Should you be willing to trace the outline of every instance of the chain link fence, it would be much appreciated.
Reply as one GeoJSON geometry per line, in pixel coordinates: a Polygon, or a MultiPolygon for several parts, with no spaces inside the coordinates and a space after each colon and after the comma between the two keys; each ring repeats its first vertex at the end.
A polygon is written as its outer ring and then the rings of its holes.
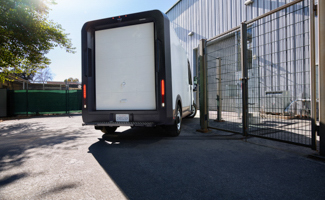
{"type": "Polygon", "coordinates": [[[248,78],[248,120],[249,124],[248,129],[249,134],[254,135],[267,137],[310,146],[312,135],[311,127],[310,80],[310,66],[309,51],[310,47],[309,34],[309,6],[308,1],[304,1],[253,22],[247,24],[248,78]]]}
{"type": "MultiPolygon", "coordinates": [[[[206,70],[206,90],[203,89],[199,92],[207,92],[208,127],[239,133],[246,135],[251,135],[298,144],[315,148],[313,141],[316,137],[312,122],[311,111],[312,103],[317,101],[312,98],[311,91],[317,89],[311,88],[310,57],[311,46],[310,21],[310,7],[308,0],[292,2],[279,8],[247,22],[243,22],[241,26],[236,27],[220,35],[207,40],[206,45],[201,45],[206,59],[205,66],[201,66],[202,70],[206,70]]],[[[200,84],[204,84],[203,80],[200,84]]]]}
{"type": "Polygon", "coordinates": [[[213,42],[207,46],[207,84],[208,100],[209,122],[210,126],[217,126],[226,130],[241,133],[242,129],[242,94],[240,78],[241,77],[240,56],[240,49],[239,32],[233,32],[221,39],[213,42]]]}

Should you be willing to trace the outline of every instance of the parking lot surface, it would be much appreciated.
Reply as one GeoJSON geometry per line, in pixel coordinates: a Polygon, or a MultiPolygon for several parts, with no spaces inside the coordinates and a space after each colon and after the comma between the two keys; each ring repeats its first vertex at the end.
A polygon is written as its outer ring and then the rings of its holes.
{"type": "Polygon", "coordinates": [[[101,139],[102,133],[90,126],[81,126],[82,120],[80,115],[72,116],[38,117],[0,122],[0,199],[321,199],[325,199],[325,162],[306,158],[314,152],[308,148],[256,138],[245,139],[240,135],[213,130],[208,133],[200,133],[195,130],[199,128],[199,118],[183,119],[183,131],[179,137],[166,137],[163,130],[159,128],[118,128],[119,135],[110,137],[107,141],[101,139]]]}

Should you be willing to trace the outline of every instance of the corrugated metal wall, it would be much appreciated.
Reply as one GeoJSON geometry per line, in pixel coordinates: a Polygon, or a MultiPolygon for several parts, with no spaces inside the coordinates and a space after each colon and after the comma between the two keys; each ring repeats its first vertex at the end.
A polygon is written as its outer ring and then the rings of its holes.
{"type": "MultiPolygon", "coordinates": [[[[246,6],[244,4],[245,0],[182,0],[166,13],[172,24],[172,25],[181,41],[181,43],[186,50],[192,67],[193,65],[193,49],[197,47],[200,39],[204,38],[207,39],[211,38],[239,25],[244,21],[247,21],[294,0],[254,0],[253,4],[246,6]],[[188,32],[194,32],[194,36],[188,36],[188,32]]],[[[308,0],[299,4],[307,4],[308,0]]],[[[285,21],[279,23],[284,25],[285,21]]],[[[195,68],[194,73],[195,75],[195,68]]]]}
{"type": "MultiPolygon", "coordinates": [[[[243,0],[182,0],[167,12],[172,24],[188,54],[193,66],[195,59],[193,48],[197,48],[200,39],[214,39],[207,42],[205,53],[207,57],[207,84],[208,126],[230,131],[249,134],[308,146],[312,145],[311,107],[310,84],[310,36],[309,29],[310,13],[309,0],[296,1],[292,0],[254,0],[253,4],[246,6],[243,0]],[[253,19],[290,2],[295,4],[263,17],[243,24],[247,29],[247,49],[241,45],[242,30],[238,26],[243,22],[253,19]],[[245,82],[239,81],[244,75],[247,80],[248,87],[244,90],[245,82]],[[226,35],[215,37],[235,27],[236,29],[226,35]],[[241,50],[246,50],[247,58],[242,58],[241,50]],[[247,66],[240,66],[243,61],[247,62],[247,66]],[[224,123],[217,123],[214,119],[222,120],[224,123]],[[188,32],[194,32],[194,36],[188,36],[188,32]]],[[[194,73],[197,69],[194,65],[194,73]]]]}

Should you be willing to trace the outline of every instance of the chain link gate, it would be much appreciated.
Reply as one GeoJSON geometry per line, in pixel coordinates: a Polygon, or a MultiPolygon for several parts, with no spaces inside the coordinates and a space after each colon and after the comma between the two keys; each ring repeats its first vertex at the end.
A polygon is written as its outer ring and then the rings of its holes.
{"type": "Polygon", "coordinates": [[[201,80],[200,95],[206,92],[207,100],[207,115],[206,119],[208,127],[238,133],[282,141],[316,148],[316,137],[312,115],[312,107],[316,105],[316,100],[310,93],[317,91],[311,85],[310,60],[311,49],[315,49],[311,44],[312,34],[310,30],[310,16],[314,17],[313,6],[309,6],[309,0],[303,0],[289,3],[259,17],[244,23],[239,26],[208,40],[205,45],[200,45],[205,58],[199,69],[206,74],[206,86],[201,80]]]}
{"type": "Polygon", "coordinates": [[[275,139],[308,146],[311,146],[312,136],[311,126],[310,66],[309,51],[310,47],[309,36],[309,8],[308,1],[302,1],[302,2],[291,6],[266,17],[247,24],[248,43],[247,47],[248,55],[248,89],[248,108],[249,134],[259,136],[275,139]]]}
{"type": "Polygon", "coordinates": [[[240,65],[240,42],[238,33],[234,32],[221,39],[208,44],[206,53],[207,55],[207,86],[208,100],[209,122],[209,126],[213,127],[217,127],[234,132],[241,133],[242,129],[242,92],[240,78],[242,73],[240,65]]]}

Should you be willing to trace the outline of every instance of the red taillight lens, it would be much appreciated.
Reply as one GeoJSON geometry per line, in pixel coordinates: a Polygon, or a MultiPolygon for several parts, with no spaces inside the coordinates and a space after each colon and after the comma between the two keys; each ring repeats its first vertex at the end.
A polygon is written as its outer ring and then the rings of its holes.
{"type": "Polygon", "coordinates": [[[165,94],[165,85],[164,80],[161,80],[161,93],[163,97],[165,94]]]}
{"type": "Polygon", "coordinates": [[[165,107],[165,97],[164,99],[165,93],[165,85],[164,80],[161,80],[161,89],[162,103],[162,107],[165,107]]]}
{"type": "Polygon", "coordinates": [[[84,83],[83,88],[83,98],[86,99],[86,85],[84,83]]]}
{"type": "Polygon", "coordinates": [[[86,84],[84,84],[83,87],[83,102],[84,106],[83,104],[84,108],[87,108],[86,101],[86,93],[87,95],[86,90],[86,84]]]}

